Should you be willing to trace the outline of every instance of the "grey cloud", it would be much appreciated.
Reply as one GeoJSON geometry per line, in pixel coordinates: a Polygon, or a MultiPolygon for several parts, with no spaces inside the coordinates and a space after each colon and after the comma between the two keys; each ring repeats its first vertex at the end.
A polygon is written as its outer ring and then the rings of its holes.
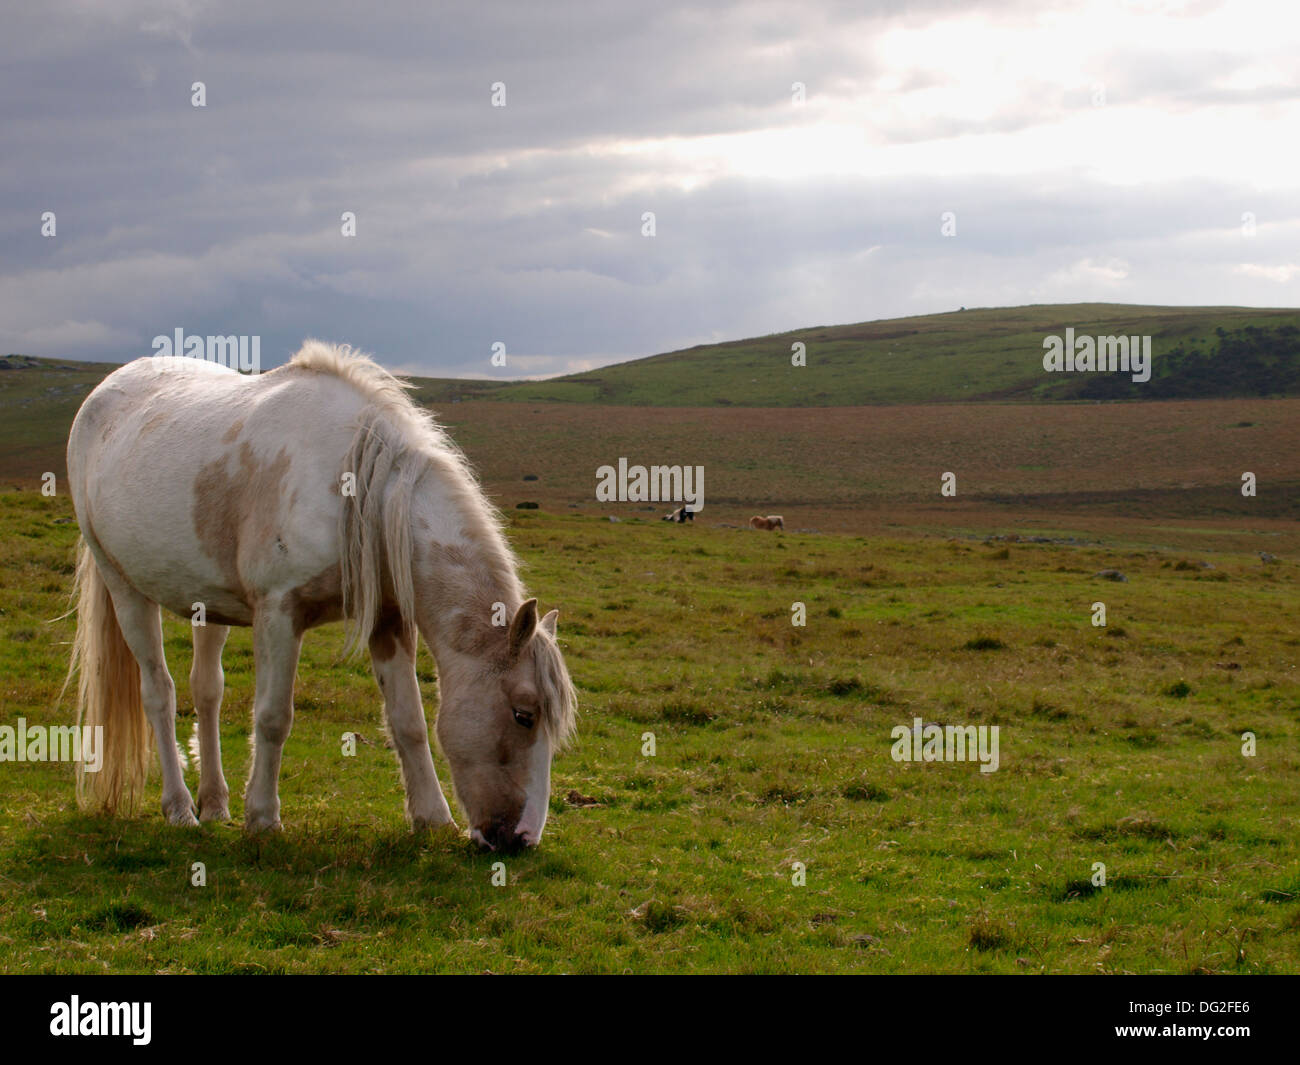
{"type": "MultiPolygon", "coordinates": [[[[171,331],[261,333],[265,360],[274,364],[308,334],[349,341],[426,373],[491,373],[489,343],[503,339],[527,372],[549,372],[721,338],[969,305],[1095,296],[1150,302],[1182,281],[1184,302],[1221,302],[1225,283],[1237,302],[1294,302],[1295,290],[1229,271],[1246,257],[1218,238],[1248,206],[1278,225],[1296,218],[1294,188],[1265,191],[1196,177],[1193,159],[1183,182],[1115,189],[1082,179],[1070,159],[1035,177],[1000,178],[937,174],[782,181],[724,175],[684,192],[669,158],[588,151],[614,140],[725,134],[793,126],[804,120],[788,99],[791,81],[805,80],[814,99],[863,95],[878,74],[861,46],[888,26],[922,26],[970,4],[888,4],[384,5],[359,13],[354,4],[54,4],[12,13],[0,82],[0,118],[10,161],[0,174],[0,348],[71,357],[123,358],[144,352],[153,334],[171,331]],[[1090,276],[1077,263],[1115,259],[1130,264],[1126,282],[1090,276]],[[47,241],[37,231],[41,211],[57,211],[60,235],[47,241]],[[938,214],[958,211],[960,237],[940,238],[938,214]],[[190,82],[207,83],[209,107],[190,107],[190,82]],[[506,82],[509,107],[489,107],[489,85],[506,82]],[[341,212],[357,212],[359,237],[339,235],[341,212]],[[658,236],[639,236],[641,211],[656,211],[658,236]]],[[[918,69],[870,120],[886,145],[1011,132],[1051,123],[1079,104],[1062,85],[1029,85],[1019,105],[985,122],[918,114],[909,102],[937,79],[918,69]]],[[[1117,46],[1106,81],[1111,97],[1191,107],[1208,68],[1231,74],[1241,58],[1117,46]]],[[[1041,5],[981,4],[993,23],[1023,22],[1041,5]]],[[[1280,255],[1260,242],[1251,255],[1280,255]]]]}

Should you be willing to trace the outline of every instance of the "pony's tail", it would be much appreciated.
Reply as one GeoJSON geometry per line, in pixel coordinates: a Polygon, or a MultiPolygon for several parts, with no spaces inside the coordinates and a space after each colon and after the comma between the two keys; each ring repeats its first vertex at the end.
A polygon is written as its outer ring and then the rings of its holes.
{"type": "Polygon", "coordinates": [[[74,672],[78,673],[77,728],[97,730],[94,741],[103,754],[98,772],[87,771],[84,759],[76,765],[76,799],[81,810],[130,813],[141,797],[150,763],[151,735],[143,705],[139,667],[123,636],[107,586],[84,539],[79,541],[76,571],[77,627],[65,690],[74,672]]]}

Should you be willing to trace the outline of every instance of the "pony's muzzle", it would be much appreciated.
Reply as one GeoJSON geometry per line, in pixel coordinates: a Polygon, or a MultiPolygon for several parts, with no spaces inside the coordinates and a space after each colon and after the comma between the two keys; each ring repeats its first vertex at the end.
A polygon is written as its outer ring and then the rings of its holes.
{"type": "Polygon", "coordinates": [[[515,826],[508,821],[497,819],[482,828],[472,828],[470,834],[471,839],[483,849],[503,853],[513,853],[536,844],[537,840],[524,833],[517,830],[515,826]]]}

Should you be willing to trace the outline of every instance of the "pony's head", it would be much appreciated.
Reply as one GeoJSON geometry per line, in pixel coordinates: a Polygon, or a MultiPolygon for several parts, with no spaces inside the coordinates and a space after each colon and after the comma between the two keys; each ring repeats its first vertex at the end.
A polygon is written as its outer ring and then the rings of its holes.
{"type": "Polygon", "coordinates": [[[548,813],[552,756],[568,741],[574,727],[576,704],[574,689],[556,640],[557,610],[539,619],[536,599],[529,599],[518,608],[500,644],[483,648],[481,655],[457,655],[450,668],[440,671],[441,702],[436,728],[438,740],[450,766],[456,796],[469,822],[471,838],[481,846],[506,851],[539,844],[548,813]]]}

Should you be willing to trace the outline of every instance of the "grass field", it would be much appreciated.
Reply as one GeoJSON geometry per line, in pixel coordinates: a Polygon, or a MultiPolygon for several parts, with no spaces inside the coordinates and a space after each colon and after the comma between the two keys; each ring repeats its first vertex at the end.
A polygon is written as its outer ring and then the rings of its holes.
{"type": "MultiPolygon", "coordinates": [[[[281,782],[285,833],[255,840],[240,831],[253,690],[251,633],[235,629],[227,646],[223,744],[235,823],[184,831],[162,823],[156,778],[142,815],[110,821],[77,812],[70,764],[0,762],[0,972],[739,971],[1267,973],[1300,970],[1300,397],[1063,404],[1023,359],[1053,327],[1155,333],[1162,345],[1296,312],[1094,306],[968,312],[799,333],[809,344],[809,378],[787,375],[789,336],[712,346],[543,384],[419,381],[508,519],[532,592],[561,611],[560,636],[582,701],[578,745],[555,763],[550,825],[539,851],[505,858],[505,885],[495,886],[493,862],[454,833],[411,836],[368,662],[342,659],[338,625],[307,636],[281,782]],[[618,462],[704,466],[706,506],[691,526],[658,522],[671,504],[596,503],[596,469],[618,462]],[[896,763],[891,730],[921,723],[999,728],[1000,769],[984,775],[975,763],[896,763]],[[745,529],[751,513],[784,513],[786,535],[745,529]],[[957,475],[957,497],[939,496],[942,473],[957,475]],[[1240,492],[1245,471],[1259,479],[1255,497],[1240,492]],[[346,732],[360,735],[355,757],[342,754],[346,732]]],[[[9,359],[0,375],[0,725],[69,723],[71,702],[58,703],[74,621],[66,617],[77,529],[64,488],[63,447],[75,408],[110,366],[9,359]],[[34,490],[46,470],[59,478],[54,499],[34,490]]],[[[186,741],[193,730],[187,623],[165,621],[186,741]]],[[[419,667],[430,719],[435,712],[435,668],[426,651],[419,667]]]]}
{"type": "MultiPolygon", "coordinates": [[[[1136,519],[1172,515],[1200,519],[1282,520],[1293,528],[1300,509],[1300,399],[1243,399],[1109,404],[989,404],[741,410],[636,408],[473,401],[439,409],[499,502],[509,509],[532,499],[557,508],[595,508],[596,469],[619,460],[702,465],[706,473],[706,517],[735,523],[770,505],[790,510],[801,527],[857,531],[865,508],[900,513],[939,502],[940,475],[949,470],[957,476],[957,497],[944,501],[953,511],[976,504],[1022,514],[1073,510],[1077,518],[1136,519]],[[1240,492],[1242,471],[1255,472],[1261,490],[1248,499],[1240,492]]],[[[950,513],[942,522],[961,522],[950,513]]]]}
{"type": "MultiPolygon", "coordinates": [[[[76,812],[70,765],[0,763],[0,969],[6,972],[699,971],[1295,972],[1300,969],[1300,708],[1297,564],[1267,563],[1215,533],[1198,552],[1159,546],[1161,536],[1197,543],[1197,526],[1175,520],[1094,528],[1083,545],[990,541],[893,528],[887,535],[760,534],[704,521],[682,526],[569,512],[511,512],[511,534],[544,606],[561,606],[561,636],[583,705],[578,745],[555,764],[551,822],[540,850],[506,859],[506,885],[493,886],[493,861],[450,832],[418,839],[406,831],[394,754],[385,748],[378,692],[363,661],[341,662],[337,625],[308,635],[281,784],[285,833],[251,840],[236,825],[184,830],[163,825],[155,797],[141,817],[108,821],[76,812]],[[892,761],[890,730],[913,722],[999,726],[1001,767],[892,761]],[[354,758],[340,753],[345,731],[364,737],[354,758]],[[1092,626],[1092,603],[1106,602],[1108,626],[1092,626]],[[806,603],[807,626],[791,625],[792,603],[806,603]],[[205,864],[207,886],[190,886],[194,862],[205,864]],[[1242,733],[1256,735],[1258,754],[1242,756],[1242,733]],[[1108,567],[1124,571],[1126,584],[1094,577],[1108,567]],[[1091,884],[1095,862],[1106,864],[1106,887],[1091,884]],[[642,756],[645,733],[654,733],[656,756],[642,756]]],[[[0,668],[5,722],[55,723],[72,620],[50,621],[66,609],[76,531],[67,498],[0,492],[0,668]]],[[[235,629],[227,650],[223,745],[233,791],[247,772],[253,674],[249,631],[235,629]]],[[[167,645],[187,738],[192,729],[186,624],[168,619],[167,645]]],[[[434,668],[426,653],[420,668],[430,702],[434,668]]]]}

